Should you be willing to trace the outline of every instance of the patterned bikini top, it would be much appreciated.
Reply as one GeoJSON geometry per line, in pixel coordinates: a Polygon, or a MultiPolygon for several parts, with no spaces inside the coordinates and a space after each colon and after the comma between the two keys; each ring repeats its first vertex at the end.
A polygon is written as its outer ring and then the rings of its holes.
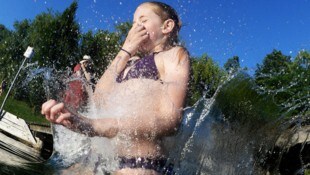
{"type": "Polygon", "coordinates": [[[130,79],[134,79],[138,78],[149,79],[158,80],[159,78],[159,73],[155,63],[155,54],[151,54],[140,59],[136,60],[129,61],[124,69],[117,78],[116,81],[119,83],[126,81],[130,79]],[[124,72],[128,66],[132,66],[127,73],[124,78],[124,72]]]}

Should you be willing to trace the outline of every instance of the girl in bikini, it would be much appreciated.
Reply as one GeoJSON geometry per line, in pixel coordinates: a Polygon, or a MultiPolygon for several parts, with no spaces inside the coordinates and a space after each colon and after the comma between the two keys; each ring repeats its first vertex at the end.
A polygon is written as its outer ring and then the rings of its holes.
{"type": "Polygon", "coordinates": [[[180,28],[180,22],[175,10],[168,5],[160,2],[145,2],[138,6],[134,14],[133,21],[133,25],[120,51],[97,83],[93,97],[97,109],[107,112],[112,111],[117,109],[117,112],[111,112],[114,116],[98,116],[89,118],[82,116],[67,108],[63,102],[58,102],[54,100],[49,100],[42,105],[42,113],[50,122],[62,125],[74,131],[82,133],[90,136],[96,136],[109,138],[117,140],[117,155],[119,158],[119,168],[114,174],[171,174],[165,165],[167,160],[167,154],[163,149],[161,141],[164,136],[170,135],[176,132],[181,122],[184,102],[186,94],[189,77],[189,55],[185,48],[176,45],[178,40],[178,35],[180,28]],[[137,54],[142,55],[141,59],[137,54]]]}

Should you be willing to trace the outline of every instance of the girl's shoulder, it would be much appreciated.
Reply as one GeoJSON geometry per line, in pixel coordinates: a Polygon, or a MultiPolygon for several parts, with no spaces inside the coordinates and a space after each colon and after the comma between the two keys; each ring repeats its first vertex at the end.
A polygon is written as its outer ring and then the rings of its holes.
{"type": "Polygon", "coordinates": [[[164,56],[165,57],[164,60],[170,62],[179,62],[184,61],[189,59],[189,54],[186,48],[181,46],[176,46],[172,48],[167,51],[166,52],[164,56]]]}
{"type": "Polygon", "coordinates": [[[179,52],[186,52],[188,55],[188,52],[186,48],[182,46],[175,46],[173,47],[166,52],[169,52],[175,54],[179,52]]]}

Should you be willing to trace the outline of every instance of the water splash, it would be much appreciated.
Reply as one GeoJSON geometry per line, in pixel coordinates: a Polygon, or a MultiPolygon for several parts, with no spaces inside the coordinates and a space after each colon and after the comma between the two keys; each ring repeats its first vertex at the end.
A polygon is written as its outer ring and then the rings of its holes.
{"type": "Polygon", "coordinates": [[[166,143],[171,150],[170,159],[174,163],[177,174],[264,174],[268,173],[275,174],[279,173],[288,174],[297,171],[302,172],[308,165],[309,159],[305,158],[309,149],[309,133],[306,126],[301,124],[305,121],[304,117],[296,118],[289,121],[282,117],[284,112],[275,104],[270,100],[272,97],[260,94],[256,88],[255,84],[250,77],[239,74],[227,82],[220,88],[215,96],[209,99],[201,99],[192,107],[186,109],[181,129],[175,137],[171,138],[167,138],[166,143]],[[292,167],[293,161],[288,157],[291,153],[297,158],[295,167],[292,167]]]}
{"type": "MultiPolygon", "coordinates": [[[[283,113],[279,106],[273,103],[272,97],[264,94],[260,94],[251,77],[244,74],[234,74],[220,87],[212,98],[202,98],[193,106],[185,109],[182,124],[178,132],[175,136],[164,138],[165,146],[169,153],[169,163],[173,163],[176,174],[248,174],[285,173],[284,167],[291,149],[297,146],[302,164],[296,170],[302,172],[308,165],[307,160],[303,157],[309,149],[308,141],[310,137],[301,123],[304,122],[304,117],[296,118],[288,121],[282,117],[283,113]]],[[[59,134],[59,138],[56,137],[56,149],[62,156],[55,160],[61,160],[63,164],[67,167],[78,162],[86,166],[93,172],[113,172],[117,167],[117,162],[113,148],[113,144],[110,140],[101,138],[93,139],[82,137],[78,134],[67,131],[63,128],[57,128],[59,134]],[[70,145],[73,142],[77,144],[74,146],[70,145]]],[[[93,112],[85,114],[92,116],[98,114],[98,111],[89,110],[93,112]]],[[[70,167],[67,171],[71,171],[70,167]]]]}

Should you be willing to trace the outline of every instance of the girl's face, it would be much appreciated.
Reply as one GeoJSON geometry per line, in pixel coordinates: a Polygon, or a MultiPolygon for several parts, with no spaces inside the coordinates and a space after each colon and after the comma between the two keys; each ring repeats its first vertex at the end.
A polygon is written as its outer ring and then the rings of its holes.
{"type": "Polygon", "coordinates": [[[156,50],[154,49],[162,44],[163,44],[163,38],[164,36],[162,32],[162,25],[163,23],[161,19],[152,9],[152,5],[150,4],[141,4],[136,10],[134,14],[133,26],[134,25],[143,25],[147,31],[149,36],[147,40],[142,43],[139,50],[142,52],[150,52],[156,50]]]}

